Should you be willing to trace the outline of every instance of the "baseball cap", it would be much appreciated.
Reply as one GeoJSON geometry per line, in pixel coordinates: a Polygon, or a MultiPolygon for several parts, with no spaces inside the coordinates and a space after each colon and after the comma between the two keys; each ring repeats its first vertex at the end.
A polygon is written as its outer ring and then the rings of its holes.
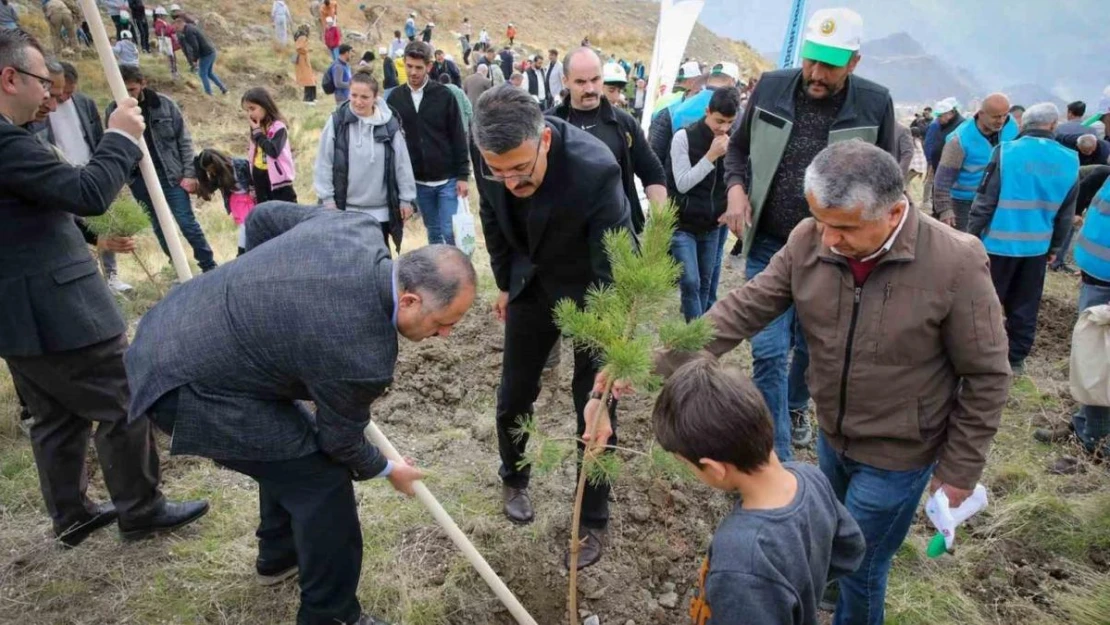
{"type": "Polygon", "coordinates": [[[860,49],[862,34],[862,19],[857,12],[845,8],[819,9],[811,17],[807,25],[801,56],[804,59],[821,62],[836,67],[843,67],[848,64],[853,54],[860,49]]]}
{"type": "Polygon", "coordinates": [[[739,68],[735,63],[727,62],[721,62],[714,65],[710,71],[710,75],[724,75],[738,81],[740,78],[740,72],[739,68]]]}
{"type": "Polygon", "coordinates": [[[953,96],[937,101],[933,108],[933,113],[936,117],[958,109],[959,105],[958,101],[953,96]]]}
{"type": "Polygon", "coordinates": [[[686,80],[701,75],[701,70],[699,64],[695,61],[689,61],[681,66],[678,73],[678,80],[686,80]]]}
{"type": "Polygon", "coordinates": [[[624,70],[619,64],[613,63],[606,63],[603,68],[603,84],[627,84],[627,76],[624,70]]]}
{"type": "Polygon", "coordinates": [[[384,56],[388,55],[388,51],[386,47],[382,46],[378,48],[378,54],[382,56],[384,56]]]}
{"type": "Polygon", "coordinates": [[[171,12],[175,12],[180,11],[182,10],[180,5],[178,4],[171,4],[169,8],[170,13],[171,12]]]}
{"type": "Polygon", "coordinates": [[[130,39],[133,36],[130,30],[125,30],[121,32],[121,37],[130,39]]]}

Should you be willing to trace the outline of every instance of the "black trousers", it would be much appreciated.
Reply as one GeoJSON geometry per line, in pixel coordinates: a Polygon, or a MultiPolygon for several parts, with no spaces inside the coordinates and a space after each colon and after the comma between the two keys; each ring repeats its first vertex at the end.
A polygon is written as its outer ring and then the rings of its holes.
{"type": "Polygon", "coordinates": [[[258,203],[275,200],[296,203],[297,199],[296,193],[294,188],[291,184],[277,189],[272,189],[267,169],[260,169],[252,167],[251,169],[256,201],[258,203]]]}
{"type": "Polygon", "coordinates": [[[1013,365],[1022,363],[1029,354],[1034,343],[1038,314],[1043,291],[1047,265],[1047,256],[1023,257],[1005,257],[1007,256],[989,255],[992,280],[1003,309],[1005,317],[1005,327],[1009,342],[1009,361],[1013,365]]]}
{"type": "Polygon", "coordinates": [[[79,349],[30,357],[5,357],[14,379],[34,418],[30,432],[33,453],[39,473],[41,491],[56,532],[60,533],[89,519],[94,510],[94,504],[87,496],[88,477],[86,455],[94,421],[98,424],[93,437],[104,480],[121,521],[142,519],[156,511],[164,500],[159,488],[160,470],[157,452],[149,421],[143,417],[128,424],[129,391],[123,360],[128,341],[123,334],[110,340],[79,349]]]}
{"type": "MultiPolygon", "coordinates": [[[[554,305],[538,285],[534,283],[508,304],[501,381],[497,398],[496,421],[501,462],[500,475],[505,484],[519,488],[527,487],[530,477],[530,467],[519,467],[527,446],[527,437],[515,437],[520,417],[532,416],[534,402],[540,392],[540,380],[547,357],[560,334],[552,318],[552,309],[554,305]]],[[[577,419],[577,434],[580,439],[585,430],[584,412],[598,369],[597,361],[585,350],[575,349],[572,391],[577,419]]],[[[582,524],[594,528],[603,528],[609,523],[608,484],[587,485],[583,503],[582,524]]],[[[615,410],[611,420],[615,432],[607,444],[617,445],[615,410]]],[[[580,460],[584,447],[580,442],[578,451],[580,460]]]]}
{"type": "Polygon", "coordinates": [[[222,460],[218,463],[232,470],[249,476],[258,482],[260,523],[256,532],[260,559],[279,560],[294,553],[299,567],[301,602],[297,618],[297,625],[331,625],[357,622],[362,611],[356,595],[362,564],[363,542],[350,470],[318,452],[298,459],[270,462],[222,460]]]}

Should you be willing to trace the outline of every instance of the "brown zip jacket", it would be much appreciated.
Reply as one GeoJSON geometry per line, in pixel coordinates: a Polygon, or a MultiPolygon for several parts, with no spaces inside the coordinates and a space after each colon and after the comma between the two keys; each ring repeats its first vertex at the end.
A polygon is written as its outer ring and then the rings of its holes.
{"type": "MultiPolygon", "coordinates": [[[[935,476],[945,483],[964,489],[973,488],[979,479],[1008,394],[1010,371],[1001,307],[992,283],[986,252],[979,241],[911,209],[900,234],[863,286],[857,287],[846,260],[822,244],[817,222],[811,218],[800,223],[763,273],[721,299],[706,314],[717,334],[705,350],[717,358],[758,332],[795,304],[811,354],[807,382],[816,404],[819,427],[837,452],[864,464],[892,471],[919,469],[936,462],[935,476]]],[[[692,356],[662,352],[657,357],[657,372],[667,376],[692,356]]]]}

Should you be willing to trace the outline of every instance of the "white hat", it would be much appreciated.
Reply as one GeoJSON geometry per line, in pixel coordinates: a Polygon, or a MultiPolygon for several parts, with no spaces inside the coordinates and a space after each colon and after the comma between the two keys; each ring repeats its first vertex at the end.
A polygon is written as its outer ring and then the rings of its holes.
{"type": "Polygon", "coordinates": [[[606,63],[603,68],[603,84],[627,84],[627,75],[624,70],[619,64],[613,63],[606,63]]]}
{"type": "Polygon", "coordinates": [[[414,12],[410,12],[409,17],[415,17],[416,15],[416,13],[414,12]]]}
{"type": "Polygon", "coordinates": [[[942,115],[959,109],[959,103],[955,97],[948,97],[936,102],[933,108],[933,114],[936,116],[942,115]]]}
{"type": "Polygon", "coordinates": [[[154,9],[154,14],[157,15],[167,15],[167,11],[164,7],[160,6],[159,6],[154,9]]]}
{"type": "Polygon", "coordinates": [[[843,67],[847,65],[854,53],[859,51],[861,45],[863,22],[859,14],[847,8],[819,9],[811,17],[807,25],[801,56],[803,59],[821,62],[836,67],[843,67]]]}
{"type": "Polygon", "coordinates": [[[687,80],[701,75],[701,69],[699,65],[696,61],[689,61],[681,66],[679,70],[678,77],[679,80],[687,80]]]}
{"type": "Polygon", "coordinates": [[[740,71],[737,64],[729,62],[720,62],[713,66],[710,72],[710,76],[717,75],[725,75],[737,81],[740,79],[740,71]]]}
{"type": "Polygon", "coordinates": [[[335,20],[333,16],[329,16],[327,17],[326,18],[326,23],[329,24],[334,24],[335,20]]]}
{"type": "Polygon", "coordinates": [[[384,56],[388,55],[388,51],[386,47],[382,46],[383,47],[379,47],[378,51],[379,55],[384,56]]]}
{"type": "Polygon", "coordinates": [[[177,12],[182,10],[180,5],[176,4],[171,4],[169,8],[169,13],[177,12]]]}
{"type": "Polygon", "coordinates": [[[133,37],[133,36],[130,30],[123,30],[121,33],[121,37],[129,39],[133,37]]]}
{"type": "Polygon", "coordinates": [[[396,49],[394,53],[394,57],[398,59],[403,58],[404,56],[404,50],[402,49],[396,49]]]}

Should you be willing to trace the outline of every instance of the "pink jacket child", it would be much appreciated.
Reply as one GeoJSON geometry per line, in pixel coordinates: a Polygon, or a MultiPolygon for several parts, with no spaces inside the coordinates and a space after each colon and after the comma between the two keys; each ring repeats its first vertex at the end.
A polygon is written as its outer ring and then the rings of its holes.
{"type": "Polygon", "coordinates": [[[248,152],[252,178],[258,202],[277,200],[296,201],[292,186],[295,179],[295,167],[288,139],[287,128],[281,120],[275,120],[266,127],[253,129],[248,152]],[[266,170],[266,178],[262,179],[262,170],[266,170]],[[267,179],[269,184],[265,185],[267,179]]]}

